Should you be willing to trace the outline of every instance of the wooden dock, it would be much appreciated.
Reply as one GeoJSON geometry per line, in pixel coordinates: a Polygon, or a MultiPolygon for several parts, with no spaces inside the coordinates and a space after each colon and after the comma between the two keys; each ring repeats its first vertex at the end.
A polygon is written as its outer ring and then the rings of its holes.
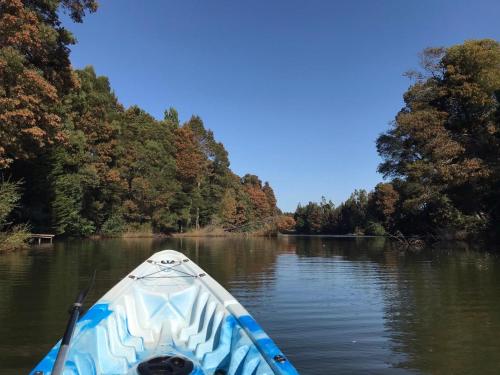
{"type": "Polygon", "coordinates": [[[32,232],[31,237],[34,241],[38,241],[39,246],[45,240],[49,240],[49,243],[52,244],[53,240],[53,238],[56,236],[52,234],[37,234],[33,233],[32,232]]]}

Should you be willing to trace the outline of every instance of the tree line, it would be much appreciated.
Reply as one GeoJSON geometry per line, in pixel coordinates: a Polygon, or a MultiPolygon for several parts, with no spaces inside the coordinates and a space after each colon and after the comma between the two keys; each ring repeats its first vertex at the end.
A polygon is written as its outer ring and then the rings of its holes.
{"type": "MultiPolygon", "coordinates": [[[[160,120],[136,106],[124,108],[114,94],[106,77],[98,76],[91,66],[77,71],[70,66],[69,48],[76,40],[60,22],[59,13],[64,10],[74,22],[82,22],[86,14],[97,11],[96,0],[0,0],[0,204],[0,242],[12,244],[25,239],[28,223],[33,231],[50,231],[60,235],[87,236],[95,234],[114,235],[129,231],[180,232],[213,224],[233,230],[240,228],[254,229],[268,218],[279,214],[273,189],[254,175],[238,176],[231,171],[227,151],[197,115],[182,124],[175,108],[168,108],[160,120]]],[[[421,69],[406,73],[412,81],[404,96],[404,104],[387,131],[376,139],[377,149],[383,160],[378,169],[387,180],[370,191],[358,190],[338,206],[327,200],[298,207],[293,215],[279,217],[276,225],[283,230],[294,230],[299,233],[370,234],[398,233],[445,238],[465,238],[477,235],[497,235],[500,223],[500,45],[494,39],[472,40],[447,48],[428,48],[421,53],[421,69]]]]}
{"type": "Polygon", "coordinates": [[[500,229],[500,44],[493,39],[472,40],[447,48],[428,48],[421,53],[421,69],[406,73],[413,82],[404,95],[404,106],[398,113],[387,131],[379,136],[376,142],[378,152],[384,160],[377,169],[388,181],[377,185],[372,192],[357,191],[337,208],[330,202],[310,203],[304,207],[299,206],[294,215],[299,233],[356,233],[377,234],[401,232],[406,235],[416,235],[450,239],[462,239],[478,236],[488,236],[499,237],[500,229]]]}
{"type": "Polygon", "coordinates": [[[64,10],[76,22],[82,22],[86,14],[98,10],[95,0],[0,0],[0,179],[0,229],[3,242],[9,237],[26,233],[26,227],[18,224],[27,223],[33,231],[49,231],[59,235],[86,236],[97,234],[113,235],[129,231],[179,232],[206,226],[210,224],[229,227],[243,226],[278,213],[273,189],[254,175],[237,176],[231,170],[227,151],[198,116],[193,116],[182,124],[175,108],[166,109],[163,119],[158,120],[137,106],[124,108],[113,92],[106,77],[98,76],[90,66],[80,70],[71,69],[68,47],[75,42],[71,33],[60,24],[59,13],[64,10]]]}

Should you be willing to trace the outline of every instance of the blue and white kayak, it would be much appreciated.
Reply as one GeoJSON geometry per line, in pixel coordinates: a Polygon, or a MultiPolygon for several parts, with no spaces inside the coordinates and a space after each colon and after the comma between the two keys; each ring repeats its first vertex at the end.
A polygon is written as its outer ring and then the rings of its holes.
{"type": "MultiPolygon", "coordinates": [[[[63,374],[139,374],[254,375],[274,374],[287,375],[299,374],[275,344],[252,317],[234,297],[197,265],[181,253],[171,250],[156,253],[129,274],[92,306],[76,325],[64,366],[63,374]]],[[[59,341],[30,374],[43,375],[51,374],[60,345],[59,341]]]]}

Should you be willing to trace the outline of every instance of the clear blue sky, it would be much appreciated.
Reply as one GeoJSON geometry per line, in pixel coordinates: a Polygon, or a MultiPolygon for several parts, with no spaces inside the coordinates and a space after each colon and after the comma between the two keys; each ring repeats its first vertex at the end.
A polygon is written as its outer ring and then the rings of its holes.
{"type": "Polygon", "coordinates": [[[99,12],[86,18],[83,24],[64,23],[76,34],[79,43],[72,47],[71,60],[76,69],[91,64],[99,75],[107,75],[119,99],[125,106],[136,104],[161,119],[165,109],[172,106],[178,109],[182,121],[197,113],[229,151],[232,169],[240,175],[250,172],[271,183],[276,193],[279,206],[285,210],[294,210],[297,204],[320,199],[322,195],[338,204],[356,188],[370,189],[383,178],[375,171],[380,160],[376,152],[375,139],[388,125],[402,105],[402,95],[410,82],[401,73],[417,66],[419,51],[428,46],[448,46],[468,39],[489,37],[500,40],[500,1],[369,1],[253,0],[249,1],[183,0],[101,0],[99,12]]]}

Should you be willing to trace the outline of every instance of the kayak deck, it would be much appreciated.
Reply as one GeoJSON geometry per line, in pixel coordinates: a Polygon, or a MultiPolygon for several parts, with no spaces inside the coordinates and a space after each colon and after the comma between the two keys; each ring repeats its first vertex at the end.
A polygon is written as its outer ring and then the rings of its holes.
{"type": "MultiPolygon", "coordinates": [[[[166,250],[154,254],[115,286],[91,307],[78,323],[71,343],[64,374],[138,374],[138,364],[151,358],[168,355],[184,357],[193,363],[192,374],[230,374],[253,375],[276,374],[298,374],[274,343],[236,299],[198,266],[181,253],[171,250],[166,250]]],[[[43,375],[51,373],[60,343],[58,343],[34,369],[31,374],[43,375]]]]}

